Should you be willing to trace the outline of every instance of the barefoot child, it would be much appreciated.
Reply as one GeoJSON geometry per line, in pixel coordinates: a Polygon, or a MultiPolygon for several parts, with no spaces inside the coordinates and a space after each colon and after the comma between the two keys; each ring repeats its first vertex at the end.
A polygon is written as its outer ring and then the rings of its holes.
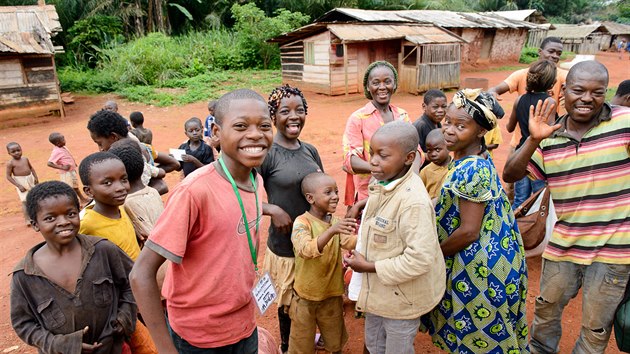
{"type": "Polygon", "coordinates": [[[339,201],[337,185],[333,178],[321,172],[316,172],[308,175],[303,179],[301,185],[303,193],[310,206],[310,210],[295,219],[291,239],[295,249],[295,282],[293,288],[296,294],[292,300],[289,313],[292,321],[290,334],[289,353],[312,353],[317,325],[320,329],[326,351],[340,353],[348,338],[343,317],[343,298],[344,290],[342,256],[341,248],[352,250],[356,243],[356,236],[353,235],[357,226],[356,221],[350,218],[340,219],[333,215],[339,201]]]}
{"type": "Polygon", "coordinates": [[[82,204],[84,204],[88,201],[79,190],[78,181],[76,170],[77,166],[75,160],[66,147],[65,137],[61,134],[57,132],[54,132],[49,135],[49,141],[54,147],[47,164],[51,168],[57,169],[60,175],[60,180],[71,186],[74,189],[82,204]]]}
{"type": "Polygon", "coordinates": [[[26,209],[26,200],[27,192],[36,185],[38,184],[38,177],[30,162],[27,157],[22,157],[22,148],[17,142],[11,142],[6,145],[8,154],[13,158],[7,162],[6,175],[6,179],[16,187],[20,201],[21,201],[23,214],[25,219],[25,223],[28,227],[31,224],[29,216],[26,209]]]}
{"type": "Polygon", "coordinates": [[[255,314],[256,305],[252,293],[256,280],[259,219],[262,214],[262,179],[252,170],[262,163],[272,143],[272,123],[265,100],[253,90],[240,89],[223,95],[217,103],[213,133],[219,138],[222,149],[222,158],[187,178],[174,188],[163,213],[146,243],[130,275],[131,284],[140,309],[160,353],[187,352],[198,352],[199,348],[212,348],[218,352],[255,353],[258,347],[255,314]],[[157,269],[167,259],[173,262],[168,268],[162,293],[166,299],[168,319],[164,315],[156,280],[157,269]]]}
{"type": "Polygon", "coordinates": [[[420,171],[420,177],[424,184],[429,195],[432,200],[438,197],[443,183],[448,171],[448,165],[451,159],[448,149],[446,147],[446,143],[441,129],[435,129],[427,135],[426,141],[427,153],[427,158],[431,163],[420,171]]]}
{"type": "Polygon", "coordinates": [[[185,155],[182,155],[182,161],[181,166],[185,177],[186,176],[197,169],[206,165],[214,161],[214,156],[212,147],[206,144],[203,139],[203,128],[201,120],[198,118],[194,117],[187,120],[184,125],[185,133],[189,140],[179,146],[179,149],[187,151],[185,155]]]}
{"type": "Polygon", "coordinates": [[[352,257],[344,258],[353,271],[364,273],[356,309],[365,313],[365,344],[370,353],[414,353],[414,340],[420,324],[420,316],[430,311],[441,299],[445,289],[445,267],[436,232],[435,215],[430,198],[420,179],[411,168],[417,151],[418,135],[412,126],[403,122],[393,122],[384,125],[372,136],[370,148],[370,163],[372,175],[377,181],[370,184],[367,205],[364,211],[360,236],[362,249],[352,251],[352,257]]]}
{"type": "Polygon", "coordinates": [[[18,336],[28,344],[39,349],[39,353],[121,353],[124,345],[129,350],[125,340],[134,330],[136,319],[136,307],[128,279],[133,262],[117,246],[102,238],[79,234],[79,202],[76,194],[71,187],[61,181],[49,181],[36,186],[27,195],[27,207],[34,230],[41,233],[45,241],[32,248],[14,269],[11,288],[11,323],[18,336]]]}

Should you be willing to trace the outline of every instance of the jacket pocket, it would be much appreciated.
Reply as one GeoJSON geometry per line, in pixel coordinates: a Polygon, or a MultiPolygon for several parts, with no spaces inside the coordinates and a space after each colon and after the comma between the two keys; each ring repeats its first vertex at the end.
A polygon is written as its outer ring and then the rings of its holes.
{"type": "Polygon", "coordinates": [[[41,303],[37,305],[37,311],[41,317],[44,323],[44,327],[50,330],[58,328],[62,326],[66,323],[66,318],[59,306],[54,300],[53,297],[45,300],[41,303]]]}
{"type": "Polygon", "coordinates": [[[100,307],[104,307],[108,306],[112,303],[113,299],[113,281],[109,278],[105,277],[103,278],[99,278],[92,282],[94,301],[95,305],[100,307]]]}
{"type": "Polygon", "coordinates": [[[396,221],[378,216],[377,216],[369,219],[370,233],[371,234],[369,247],[381,250],[388,250],[397,246],[400,240],[396,236],[396,221]]]}
{"type": "Polygon", "coordinates": [[[396,299],[397,298],[401,302],[408,305],[412,305],[413,304],[409,299],[405,293],[400,286],[397,285],[393,287],[393,293],[396,299]]]}

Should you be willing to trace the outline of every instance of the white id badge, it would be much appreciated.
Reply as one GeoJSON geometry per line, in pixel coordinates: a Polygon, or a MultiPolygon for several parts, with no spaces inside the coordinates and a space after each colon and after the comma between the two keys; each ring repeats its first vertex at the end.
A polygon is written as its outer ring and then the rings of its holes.
{"type": "Polygon", "coordinates": [[[274,285],[268,272],[265,272],[259,279],[253,289],[252,292],[253,295],[259,310],[261,314],[264,314],[276,298],[277,296],[274,285]]]}

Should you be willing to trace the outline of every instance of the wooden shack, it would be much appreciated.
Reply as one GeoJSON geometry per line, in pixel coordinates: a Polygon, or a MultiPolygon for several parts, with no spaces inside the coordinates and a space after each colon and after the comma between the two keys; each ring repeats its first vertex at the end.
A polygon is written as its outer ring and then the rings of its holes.
{"type": "Polygon", "coordinates": [[[570,51],[577,54],[595,54],[599,51],[608,47],[611,40],[611,36],[606,27],[599,23],[592,24],[577,25],[567,24],[554,24],[555,29],[549,31],[548,35],[560,38],[562,41],[564,51],[570,51]]]}
{"type": "Polygon", "coordinates": [[[388,23],[315,23],[269,40],[280,44],[283,82],[324,94],[335,95],[363,92],[363,74],[370,63],[377,60],[386,60],[396,67],[399,74],[399,90],[416,94],[432,88],[445,88],[458,87],[460,82],[459,76],[461,55],[460,50],[463,40],[447,31],[431,25],[388,23]]]}
{"type": "Polygon", "coordinates": [[[5,121],[25,114],[32,116],[56,111],[63,116],[63,106],[55,67],[54,56],[56,49],[50,38],[62,30],[57,13],[53,5],[47,5],[28,6],[10,6],[0,7],[0,121],[5,121]]]}
{"type": "Polygon", "coordinates": [[[616,45],[621,39],[625,40],[627,44],[630,40],[630,25],[613,22],[605,21],[601,23],[607,30],[611,34],[610,42],[606,43],[607,47],[606,49],[610,48],[617,51],[616,45]]]}
{"type": "Polygon", "coordinates": [[[415,10],[383,11],[340,8],[335,8],[317,19],[314,23],[381,23],[385,22],[394,23],[402,23],[427,24],[443,28],[460,37],[465,41],[461,54],[461,62],[465,65],[475,65],[490,62],[516,62],[520,56],[521,50],[527,39],[528,31],[540,27],[540,25],[528,22],[510,19],[491,13],[458,12],[434,10],[415,10]]]}

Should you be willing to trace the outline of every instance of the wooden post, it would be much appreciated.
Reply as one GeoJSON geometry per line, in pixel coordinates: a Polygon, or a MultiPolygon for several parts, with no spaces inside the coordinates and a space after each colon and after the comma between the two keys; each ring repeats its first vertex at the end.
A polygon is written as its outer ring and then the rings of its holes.
{"type": "Polygon", "coordinates": [[[347,45],[344,41],[343,43],[344,61],[344,72],[345,90],[345,94],[347,97],[349,93],[348,84],[348,58],[347,45]]]}
{"type": "Polygon", "coordinates": [[[60,115],[63,120],[65,117],[65,113],[63,100],[61,96],[62,93],[61,90],[60,82],[56,71],[56,65],[54,55],[54,49],[51,60],[52,58],[53,69],[55,84],[57,88],[58,95],[58,99],[60,111],[60,115]]]}

